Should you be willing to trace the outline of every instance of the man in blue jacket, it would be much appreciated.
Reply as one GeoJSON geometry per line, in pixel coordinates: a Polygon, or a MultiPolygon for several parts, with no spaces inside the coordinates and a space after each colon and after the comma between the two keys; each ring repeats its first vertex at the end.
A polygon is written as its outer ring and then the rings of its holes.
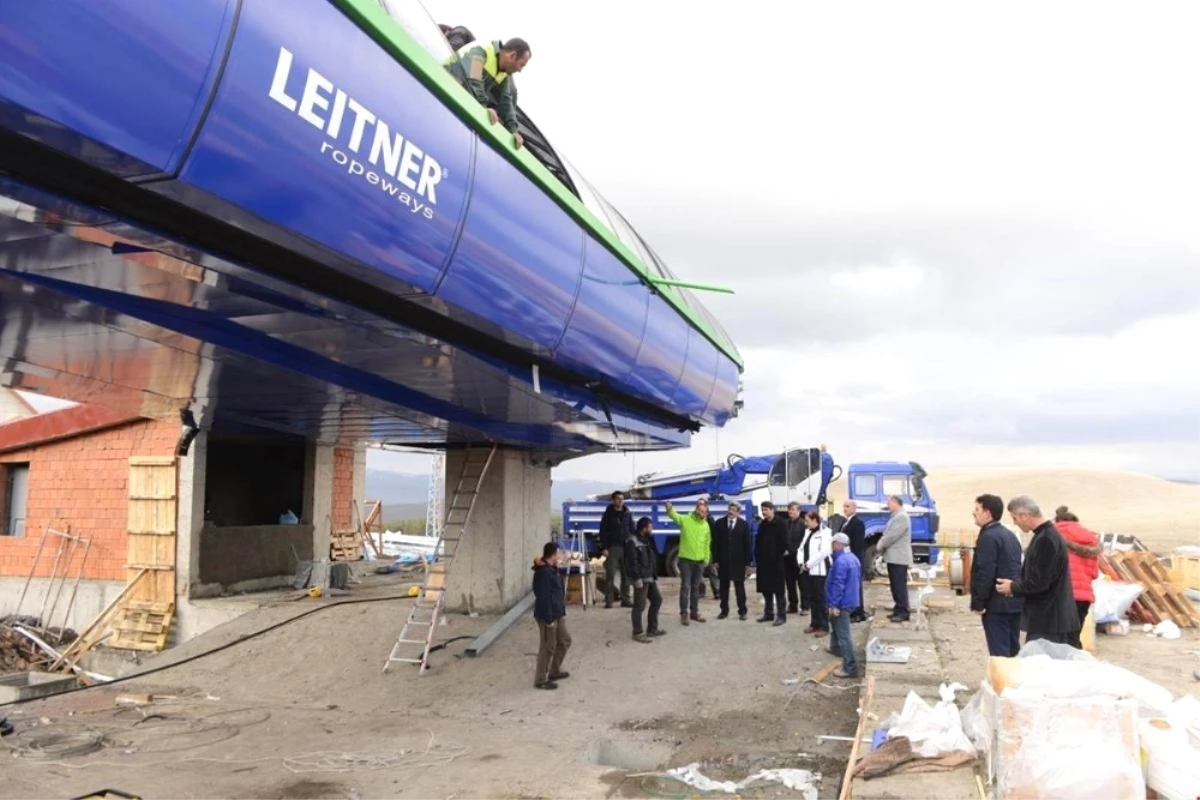
{"type": "Polygon", "coordinates": [[[859,604],[859,587],[861,580],[861,565],[857,557],[847,549],[850,544],[849,537],[842,532],[832,536],[832,562],[826,582],[826,598],[832,631],[831,652],[842,657],[843,669],[834,675],[839,678],[855,678],[859,676],[851,630],[851,616],[859,604]]]}
{"type": "Polygon", "coordinates": [[[560,668],[571,643],[571,638],[565,624],[565,593],[562,578],[558,568],[559,558],[559,546],[552,541],[544,545],[542,557],[534,560],[533,590],[535,597],[534,616],[539,628],[540,640],[535,679],[535,688],[552,690],[557,688],[556,681],[568,678],[569,674],[560,668]]]}
{"type": "Polygon", "coordinates": [[[1023,602],[1021,598],[1002,596],[996,589],[996,579],[1016,580],[1021,574],[1021,543],[1016,535],[1000,523],[1005,507],[999,495],[983,494],[975,499],[974,518],[980,530],[976,543],[971,572],[971,610],[980,615],[990,656],[1016,657],[1020,648],[1020,624],[1023,602]]]}

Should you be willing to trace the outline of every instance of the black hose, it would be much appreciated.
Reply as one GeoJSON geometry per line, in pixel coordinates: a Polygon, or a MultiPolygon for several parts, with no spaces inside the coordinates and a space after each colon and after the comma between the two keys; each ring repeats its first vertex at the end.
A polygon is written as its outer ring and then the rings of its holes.
{"type": "MultiPolygon", "coordinates": [[[[351,599],[321,605],[211,649],[168,664],[88,686],[79,686],[50,696],[59,696],[104,686],[108,686],[148,676],[204,658],[260,636],[315,613],[344,605],[379,602],[402,599],[410,599],[409,594],[391,596],[351,599]]],[[[431,653],[444,648],[452,642],[473,637],[467,636],[456,636],[430,648],[431,653]]],[[[0,708],[19,705],[30,701],[44,699],[44,697],[34,697],[15,700],[4,704],[0,704],[0,708]]]]}

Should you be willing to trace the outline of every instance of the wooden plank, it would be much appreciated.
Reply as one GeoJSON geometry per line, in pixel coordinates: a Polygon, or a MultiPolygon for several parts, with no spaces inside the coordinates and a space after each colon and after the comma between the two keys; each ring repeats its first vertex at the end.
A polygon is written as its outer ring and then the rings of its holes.
{"type": "Polygon", "coordinates": [[[65,662],[70,665],[94,645],[96,641],[89,641],[89,638],[131,592],[136,586],[149,572],[143,569],[122,590],[71,644],[63,650],[59,657],[50,667],[50,671],[54,671],[61,664],[65,662]]]}
{"type": "Polygon", "coordinates": [[[839,795],[839,800],[849,800],[852,792],[853,774],[857,759],[858,752],[864,735],[875,690],[875,681],[874,676],[868,674],[864,695],[864,699],[861,704],[859,720],[856,729],[849,758],[843,778],[842,786],[839,795]]]}
{"type": "MultiPolygon", "coordinates": [[[[129,459],[127,538],[126,564],[151,567],[151,579],[142,583],[128,600],[168,603],[173,603],[175,596],[177,501],[178,480],[177,471],[177,459],[173,456],[136,456],[129,459]]],[[[134,572],[132,566],[126,574],[134,572]]]]}

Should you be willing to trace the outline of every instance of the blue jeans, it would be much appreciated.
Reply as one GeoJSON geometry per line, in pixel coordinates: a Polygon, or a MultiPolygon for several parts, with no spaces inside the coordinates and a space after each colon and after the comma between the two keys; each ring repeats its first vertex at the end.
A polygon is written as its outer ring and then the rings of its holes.
{"type": "Polygon", "coordinates": [[[850,617],[853,609],[840,609],[838,614],[830,617],[832,638],[832,652],[841,655],[843,662],[843,671],[850,675],[857,675],[858,669],[854,651],[854,644],[851,632],[851,624],[850,617]]]}

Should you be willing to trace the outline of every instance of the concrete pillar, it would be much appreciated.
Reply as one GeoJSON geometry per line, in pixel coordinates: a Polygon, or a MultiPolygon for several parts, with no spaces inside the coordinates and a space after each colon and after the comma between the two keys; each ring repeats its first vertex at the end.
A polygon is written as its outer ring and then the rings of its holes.
{"type": "Polygon", "coordinates": [[[313,524],[313,562],[328,561],[332,526],[334,458],[334,446],[326,444],[314,443],[310,447],[309,452],[303,521],[313,524]]]}
{"type": "MultiPolygon", "coordinates": [[[[543,544],[550,539],[550,468],[535,466],[523,451],[501,449],[495,455],[481,487],[472,518],[458,549],[456,561],[451,567],[448,583],[447,604],[451,611],[496,614],[505,612],[531,590],[532,559],[540,555],[543,544]]],[[[452,451],[447,454],[445,507],[449,507],[465,456],[465,451],[452,451]]]]}
{"type": "Polygon", "coordinates": [[[207,431],[201,430],[192,441],[187,455],[178,459],[178,493],[177,510],[176,597],[185,600],[192,596],[193,588],[200,584],[200,555],[201,533],[204,523],[206,484],[207,431]]]}

